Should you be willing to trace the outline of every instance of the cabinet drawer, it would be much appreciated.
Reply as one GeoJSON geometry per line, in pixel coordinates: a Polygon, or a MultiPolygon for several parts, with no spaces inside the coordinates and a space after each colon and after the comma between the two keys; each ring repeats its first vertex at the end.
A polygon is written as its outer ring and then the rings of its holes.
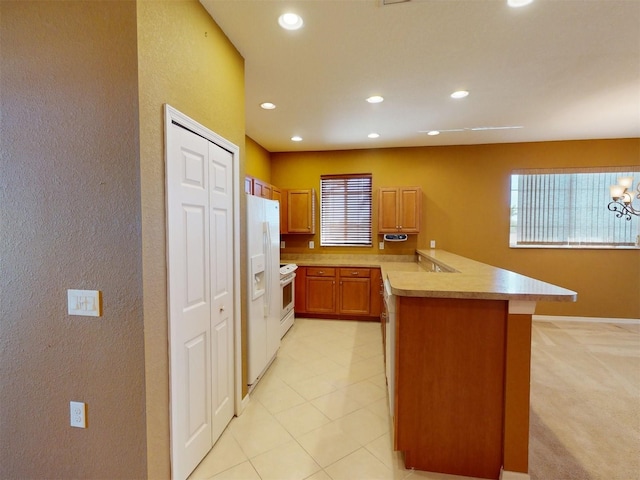
{"type": "Polygon", "coordinates": [[[370,278],[370,268],[340,268],[340,276],[348,278],[348,277],[359,278],[370,278]]]}
{"type": "Polygon", "coordinates": [[[323,277],[335,277],[335,268],[319,267],[307,267],[306,272],[306,276],[323,277]]]}

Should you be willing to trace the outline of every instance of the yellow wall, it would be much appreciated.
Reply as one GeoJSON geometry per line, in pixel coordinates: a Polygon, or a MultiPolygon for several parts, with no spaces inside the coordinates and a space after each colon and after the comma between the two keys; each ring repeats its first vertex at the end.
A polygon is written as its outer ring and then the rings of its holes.
{"type": "Polygon", "coordinates": [[[438,247],[486,263],[511,270],[579,292],[577,303],[540,302],[536,314],[603,317],[640,318],[640,252],[636,250],[510,249],[508,245],[509,223],[510,175],[513,168],[637,165],[640,159],[640,139],[615,140],[601,140],[386,149],[271,154],[272,165],[271,178],[273,184],[282,188],[319,188],[319,175],[333,173],[372,173],[374,192],[373,221],[374,233],[377,226],[377,189],[381,186],[419,185],[423,188],[422,232],[404,244],[386,243],[383,251],[378,250],[379,235],[374,236],[374,246],[369,248],[319,248],[319,232],[315,235],[287,235],[283,237],[286,243],[285,253],[320,253],[404,254],[413,252],[416,248],[427,248],[431,239],[436,240],[438,247]],[[308,250],[307,241],[315,240],[316,249],[308,250]]]}
{"type": "Polygon", "coordinates": [[[88,1],[1,1],[0,31],[2,47],[0,62],[1,95],[0,99],[2,152],[0,163],[0,186],[2,227],[0,250],[0,479],[90,479],[143,478],[147,475],[146,442],[144,345],[142,295],[136,23],[136,2],[88,1]],[[100,318],[67,315],[67,289],[102,290],[103,314],[100,318]],[[71,428],[69,424],[69,401],[86,402],[88,429],[71,428]]]}
{"type": "MultiPolygon", "coordinates": [[[[146,381],[147,389],[148,479],[169,478],[169,367],[168,363],[165,242],[164,149],[163,104],[169,104],[241,148],[240,176],[243,180],[245,174],[244,161],[244,60],[197,0],[170,1],[138,1],[139,88],[140,92],[140,143],[142,206],[142,241],[143,255],[146,381]]],[[[245,242],[242,236],[239,243],[244,246],[245,242]]]]}
{"type": "Polygon", "coordinates": [[[268,183],[271,183],[271,173],[270,156],[269,152],[252,139],[250,137],[246,137],[246,174],[268,183]]]}

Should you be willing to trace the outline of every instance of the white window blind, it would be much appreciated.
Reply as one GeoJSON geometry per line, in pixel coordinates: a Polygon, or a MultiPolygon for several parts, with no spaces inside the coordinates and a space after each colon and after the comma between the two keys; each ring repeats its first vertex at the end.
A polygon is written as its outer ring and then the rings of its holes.
{"type": "Polygon", "coordinates": [[[371,174],[355,174],[353,175],[321,175],[320,211],[321,237],[320,242],[322,246],[372,246],[372,178],[371,174]]]}
{"type": "Polygon", "coordinates": [[[630,221],[619,218],[606,207],[611,200],[609,193],[609,187],[616,184],[618,177],[635,175],[640,181],[639,170],[629,167],[622,168],[572,169],[519,170],[513,172],[511,179],[511,220],[510,247],[532,247],[565,248],[569,247],[598,248],[637,247],[640,224],[637,216],[630,221]]]}

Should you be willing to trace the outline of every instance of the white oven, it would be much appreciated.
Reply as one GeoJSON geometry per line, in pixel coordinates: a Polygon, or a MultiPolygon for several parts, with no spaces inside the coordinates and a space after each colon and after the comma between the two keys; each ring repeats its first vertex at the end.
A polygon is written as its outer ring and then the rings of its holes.
{"type": "Polygon", "coordinates": [[[293,264],[282,264],[280,268],[281,312],[280,316],[281,332],[281,336],[282,338],[289,329],[293,325],[295,313],[294,312],[295,290],[295,270],[297,269],[297,265],[293,264]]]}

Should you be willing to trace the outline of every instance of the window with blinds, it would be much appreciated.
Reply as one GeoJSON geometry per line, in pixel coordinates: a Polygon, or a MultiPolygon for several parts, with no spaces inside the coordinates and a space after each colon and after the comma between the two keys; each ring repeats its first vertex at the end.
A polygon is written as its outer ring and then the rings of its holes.
{"type": "Polygon", "coordinates": [[[371,174],[355,174],[351,175],[321,175],[320,196],[320,240],[321,246],[372,246],[372,178],[371,174]]]}
{"type": "Polygon", "coordinates": [[[640,170],[629,167],[617,168],[520,170],[514,171],[511,177],[511,208],[510,247],[572,248],[638,248],[640,229],[639,217],[635,217],[630,221],[616,217],[607,207],[611,199],[609,192],[609,186],[617,184],[618,177],[635,175],[638,180],[640,170]]]}

